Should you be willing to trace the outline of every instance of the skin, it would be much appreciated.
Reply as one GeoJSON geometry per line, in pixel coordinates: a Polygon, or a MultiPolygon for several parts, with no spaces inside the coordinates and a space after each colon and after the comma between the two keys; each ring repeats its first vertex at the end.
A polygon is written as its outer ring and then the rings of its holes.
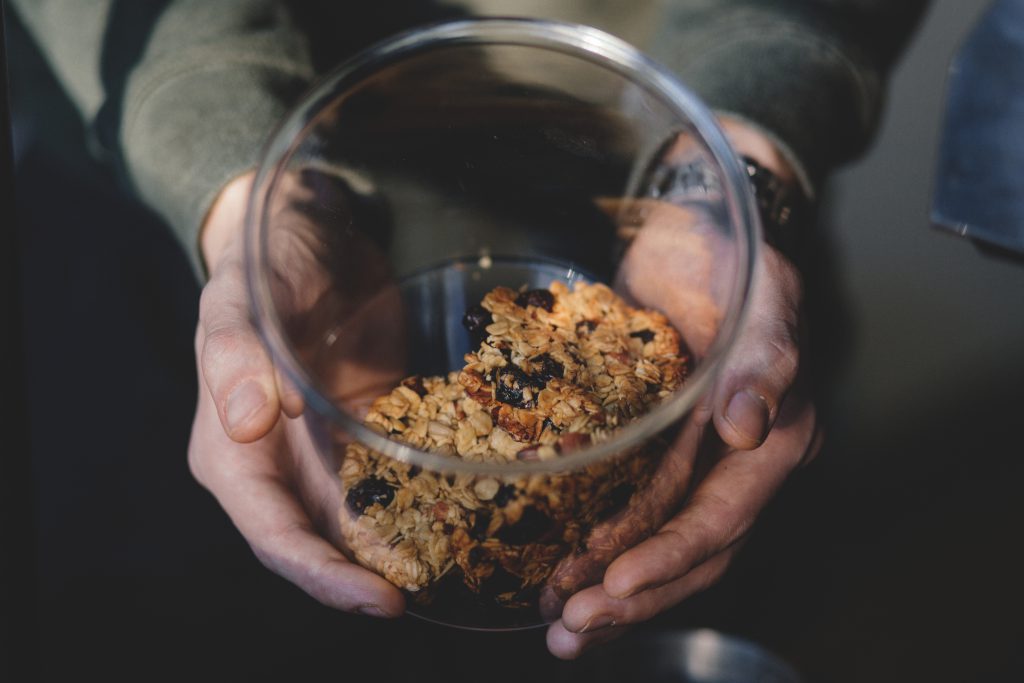
{"type": "MultiPolygon", "coordinates": [[[[714,583],[724,573],[759,514],[790,473],[818,452],[814,405],[800,392],[799,370],[801,283],[793,266],[771,247],[763,248],[752,307],[732,359],[669,450],[652,508],[626,510],[594,531],[587,554],[560,565],[542,607],[552,618],[546,641],[554,656],[569,659],[676,605],[714,583]]],[[[404,612],[404,597],[391,583],[348,561],[337,548],[341,539],[333,513],[339,505],[337,489],[313,451],[301,419],[302,400],[275,369],[250,322],[242,266],[242,224],[251,175],[230,182],[211,208],[199,242],[210,277],[203,291],[195,340],[200,392],[189,450],[189,463],[195,478],[216,497],[263,563],[329,607],[381,617],[397,617],[404,612]]],[[[686,261],[660,244],[658,229],[644,229],[626,254],[619,284],[632,299],[657,306],[699,343],[701,321],[693,318],[694,302],[675,299],[663,284],[693,276],[678,269],[686,261]],[[656,281],[643,273],[662,273],[656,281]]],[[[314,219],[297,213],[280,275],[296,309],[336,312],[338,304],[325,299],[328,288],[316,275],[314,219]],[[312,272],[302,283],[288,280],[312,272]]],[[[754,130],[724,118],[723,124],[734,146],[786,180],[793,181],[792,170],[772,143],[754,130]]],[[[392,379],[373,376],[365,381],[368,396],[392,379]]]]}

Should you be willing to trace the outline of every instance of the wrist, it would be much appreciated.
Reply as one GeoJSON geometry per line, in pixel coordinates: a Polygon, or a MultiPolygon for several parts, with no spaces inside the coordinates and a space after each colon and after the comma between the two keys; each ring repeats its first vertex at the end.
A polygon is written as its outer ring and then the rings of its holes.
{"type": "MultiPolygon", "coordinates": [[[[754,126],[727,116],[719,116],[719,122],[733,150],[737,153],[752,189],[766,241],[785,253],[790,253],[797,247],[796,230],[810,215],[811,203],[799,180],[799,173],[771,137],[754,126]]],[[[661,153],[644,182],[649,197],[670,201],[685,201],[720,192],[719,178],[702,157],[692,137],[684,134],[679,136],[661,153]]]]}
{"type": "Polygon", "coordinates": [[[798,189],[799,185],[795,169],[776,144],[767,136],[757,129],[738,120],[725,115],[719,115],[718,121],[735,151],[742,157],[749,158],[776,177],[782,183],[798,189]]]}

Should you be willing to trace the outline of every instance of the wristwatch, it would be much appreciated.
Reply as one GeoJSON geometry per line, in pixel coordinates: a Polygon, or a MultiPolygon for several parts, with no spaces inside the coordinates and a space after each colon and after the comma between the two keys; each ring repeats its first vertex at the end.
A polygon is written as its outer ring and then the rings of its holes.
{"type": "MultiPolygon", "coordinates": [[[[793,248],[795,240],[795,227],[804,219],[810,203],[797,183],[785,183],[769,170],[750,157],[742,156],[741,160],[751,183],[756,203],[762,221],[766,242],[786,253],[793,248]]],[[[653,167],[644,183],[647,197],[670,202],[712,200],[721,197],[721,187],[718,174],[702,159],[683,164],[670,164],[658,163],[653,167]]]]}

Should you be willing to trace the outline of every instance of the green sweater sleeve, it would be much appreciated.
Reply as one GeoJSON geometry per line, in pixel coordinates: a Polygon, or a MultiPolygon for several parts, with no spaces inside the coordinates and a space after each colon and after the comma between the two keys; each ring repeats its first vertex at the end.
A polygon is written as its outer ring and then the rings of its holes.
{"type": "Polygon", "coordinates": [[[177,0],[149,2],[106,0],[14,0],[14,5],[98,141],[117,159],[134,191],[172,226],[199,270],[197,233],[215,196],[227,182],[254,166],[269,132],[314,76],[308,44],[281,3],[270,0],[177,0]]]}
{"type": "MultiPolygon", "coordinates": [[[[100,143],[111,153],[138,195],[168,221],[198,266],[197,233],[214,197],[229,180],[253,166],[270,131],[314,75],[314,55],[320,68],[328,66],[323,47],[346,42],[347,49],[369,38],[374,31],[343,21],[317,22],[288,10],[304,4],[273,0],[11,0],[100,143]],[[337,31],[352,34],[343,41],[337,31]]],[[[672,68],[716,110],[744,118],[772,136],[793,162],[809,191],[827,170],[864,150],[878,119],[885,76],[927,0],[652,0],[661,12],[649,51],[672,68]]],[[[385,19],[401,10],[415,21],[415,8],[430,4],[428,0],[398,0],[368,8],[385,19]]],[[[317,5],[335,8],[335,15],[346,13],[345,5],[317,5]]],[[[588,0],[596,12],[601,2],[588,0]]]]}
{"type": "Polygon", "coordinates": [[[878,122],[887,74],[923,12],[928,0],[664,0],[664,13],[652,38],[650,52],[670,67],[717,112],[730,114],[753,124],[772,137],[794,165],[806,190],[813,196],[816,185],[827,171],[861,153],[870,141],[878,122]]]}

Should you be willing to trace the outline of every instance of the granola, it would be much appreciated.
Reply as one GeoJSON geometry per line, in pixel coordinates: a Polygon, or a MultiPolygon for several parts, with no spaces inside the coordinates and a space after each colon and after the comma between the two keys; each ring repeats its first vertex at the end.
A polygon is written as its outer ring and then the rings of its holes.
{"type": "MultiPolygon", "coordinates": [[[[677,333],[660,313],[631,307],[604,285],[577,283],[573,290],[557,281],[549,289],[519,291],[498,287],[467,312],[464,323],[476,343],[463,368],[444,377],[410,377],[374,402],[364,421],[368,426],[414,447],[471,461],[497,464],[551,459],[610,437],[616,429],[644,414],[684,383],[688,362],[677,333]]],[[[654,473],[659,453],[650,446],[567,473],[505,477],[431,472],[377,454],[359,443],[348,443],[340,473],[346,501],[340,514],[342,531],[355,559],[410,593],[417,602],[428,605],[443,582],[502,607],[527,607],[536,601],[537,592],[560,558],[585,549],[585,537],[594,524],[621,509],[654,473]]]]}

